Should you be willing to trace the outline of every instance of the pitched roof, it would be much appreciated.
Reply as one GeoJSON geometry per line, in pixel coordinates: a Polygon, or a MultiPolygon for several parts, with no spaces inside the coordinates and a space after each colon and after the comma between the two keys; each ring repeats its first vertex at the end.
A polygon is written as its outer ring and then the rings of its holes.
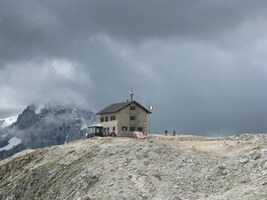
{"type": "Polygon", "coordinates": [[[96,113],[97,115],[102,114],[111,113],[115,113],[126,107],[132,103],[134,103],[138,105],[140,107],[146,112],[149,114],[151,114],[151,111],[150,111],[137,102],[135,101],[126,101],[128,102],[116,103],[112,104],[109,106],[105,108],[97,113],[96,113]]]}

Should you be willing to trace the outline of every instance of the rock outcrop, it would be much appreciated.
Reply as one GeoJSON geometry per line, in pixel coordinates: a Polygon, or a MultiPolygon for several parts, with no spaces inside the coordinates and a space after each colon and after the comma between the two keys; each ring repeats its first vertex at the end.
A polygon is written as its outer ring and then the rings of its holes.
{"type": "Polygon", "coordinates": [[[0,199],[75,199],[79,200],[100,199],[150,199],[154,200],[169,199],[177,200],[182,199],[223,200],[232,199],[239,200],[254,199],[267,199],[267,134],[259,134],[222,138],[210,138],[195,136],[180,136],[174,137],[152,136],[148,139],[118,138],[101,138],[85,139],[68,143],[68,144],[33,150],[26,150],[12,157],[0,162],[0,199]]]}
{"type": "Polygon", "coordinates": [[[26,148],[40,148],[55,145],[63,144],[67,142],[79,139],[84,137],[85,132],[82,128],[95,122],[96,120],[96,116],[93,112],[86,110],[79,109],[75,106],[71,105],[66,106],[51,104],[46,104],[41,106],[33,105],[29,105],[18,117],[16,122],[11,125],[0,130],[0,148],[4,147],[7,143],[8,140],[14,136],[22,140],[22,144],[18,147],[13,148],[4,152],[0,152],[0,160],[7,157],[2,155],[10,156],[26,148]]]}

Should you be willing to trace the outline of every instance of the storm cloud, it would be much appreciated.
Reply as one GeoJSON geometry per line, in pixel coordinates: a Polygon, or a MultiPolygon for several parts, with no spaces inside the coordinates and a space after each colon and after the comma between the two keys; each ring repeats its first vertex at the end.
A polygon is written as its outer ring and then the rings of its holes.
{"type": "Polygon", "coordinates": [[[197,1],[189,0],[180,1],[168,0],[127,1],[123,0],[112,0],[108,1],[98,0],[68,0],[48,1],[34,0],[18,1],[0,0],[0,118],[19,113],[30,103],[52,101],[62,103],[74,103],[97,112],[110,103],[125,101],[129,96],[130,87],[134,89],[134,98],[145,106],[152,104],[154,109],[150,119],[152,132],[159,133],[165,130],[202,135],[225,135],[249,132],[266,132],[267,128],[267,96],[265,89],[267,82],[267,59],[266,55],[267,43],[267,2],[256,0],[252,1],[246,0],[201,0],[197,1]]]}

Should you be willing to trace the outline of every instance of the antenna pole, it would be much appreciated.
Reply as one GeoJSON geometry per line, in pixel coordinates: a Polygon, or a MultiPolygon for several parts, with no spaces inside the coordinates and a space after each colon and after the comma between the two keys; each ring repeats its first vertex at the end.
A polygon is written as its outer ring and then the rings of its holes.
{"type": "Polygon", "coordinates": [[[130,96],[132,102],[133,100],[133,96],[134,94],[131,87],[130,96]]]}

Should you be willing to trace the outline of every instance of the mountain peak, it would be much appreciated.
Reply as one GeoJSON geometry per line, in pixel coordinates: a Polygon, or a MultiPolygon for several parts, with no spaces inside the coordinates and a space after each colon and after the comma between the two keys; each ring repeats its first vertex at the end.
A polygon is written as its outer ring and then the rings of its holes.
{"type": "MultiPolygon", "coordinates": [[[[75,140],[84,137],[85,131],[82,127],[87,127],[91,124],[96,123],[96,115],[92,111],[79,108],[74,105],[62,105],[51,103],[44,103],[42,104],[32,104],[26,107],[26,109],[18,116],[16,121],[10,126],[2,130],[0,141],[0,148],[4,149],[4,148],[12,137],[16,137],[22,140],[21,145],[24,145],[24,148],[38,148],[55,145],[63,144],[69,141],[75,140]]],[[[0,151],[0,156],[0,160],[6,158],[1,155],[11,155],[15,152],[9,153],[0,151]]]]}

